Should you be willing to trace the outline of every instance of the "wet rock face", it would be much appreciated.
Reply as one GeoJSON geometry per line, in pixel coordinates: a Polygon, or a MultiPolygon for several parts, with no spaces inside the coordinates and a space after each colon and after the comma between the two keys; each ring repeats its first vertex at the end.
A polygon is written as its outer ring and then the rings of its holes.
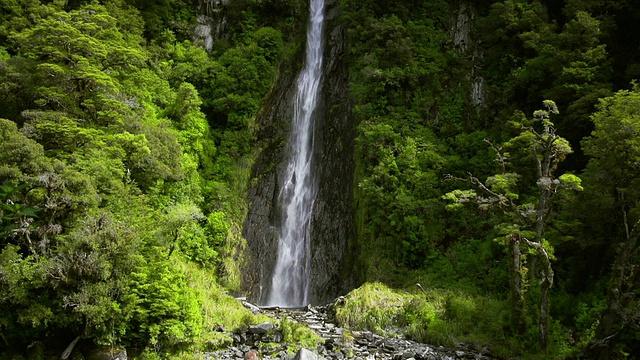
{"type": "MultiPolygon", "coordinates": [[[[325,303],[351,288],[354,281],[344,274],[352,274],[345,267],[349,240],[353,233],[353,153],[355,133],[355,125],[350,117],[350,104],[348,98],[348,67],[343,59],[345,52],[345,32],[338,20],[339,9],[337,0],[326,0],[324,39],[325,43],[324,73],[321,95],[314,121],[314,171],[318,185],[311,226],[311,281],[309,299],[312,304],[325,303]]],[[[266,301],[277,254],[280,213],[278,198],[282,176],[287,165],[286,144],[293,112],[292,108],[297,73],[301,64],[284,64],[276,87],[265,103],[264,111],[259,118],[260,129],[257,136],[263,149],[252,169],[252,186],[248,193],[249,211],[244,227],[243,233],[248,242],[247,265],[243,281],[245,290],[252,301],[262,304],[266,301]]],[[[304,54],[295,58],[301,63],[304,54]]]]}
{"type": "Polygon", "coordinates": [[[214,41],[224,37],[226,33],[228,20],[225,13],[225,7],[229,2],[231,0],[198,0],[198,6],[199,14],[197,17],[197,22],[193,37],[196,42],[200,41],[202,45],[208,52],[212,49],[214,41]]]}
{"type": "Polygon", "coordinates": [[[487,95],[486,82],[480,70],[480,66],[483,56],[483,52],[479,43],[473,36],[473,28],[476,21],[477,11],[475,3],[467,0],[459,0],[454,3],[450,21],[451,25],[449,35],[453,41],[456,50],[461,57],[469,62],[470,68],[468,79],[470,87],[466,91],[470,92],[470,103],[477,108],[482,108],[486,105],[487,95]]]}
{"type": "Polygon", "coordinates": [[[248,198],[249,210],[244,224],[243,235],[247,239],[248,247],[245,253],[245,268],[243,272],[243,290],[252,302],[260,304],[265,303],[268,297],[268,288],[275,265],[278,248],[278,239],[280,220],[280,210],[278,206],[278,195],[280,191],[281,177],[286,167],[286,151],[287,128],[286,120],[292,118],[292,100],[295,95],[295,72],[281,70],[281,75],[275,88],[264,105],[264,111],[258,119],[260,127],[257,137],[262,150],[252,168],[251,181],[252,185],[248,191],[248,198]]]}
{"type": "Polygon", "coordinates": [[[325,304],[352,288],[354,280],[346,276],[352,273],[345,262],[349,256],[348,251],[349,240],[354,235],[353,190],[355,124],[351,118],[351,107],[349,102],[347,62],[345,58],[346,46],[346,31],[339,22],[339,12],[338,1],[327,0],[325,14],[325,76],[323,84],[321,101],[318,105],[315,134],[316,146],[314,150],[317,177],[319,186],[314,207],[312,223],[311,250],[312,254],[310,299],[312,304],[325,304]]]}

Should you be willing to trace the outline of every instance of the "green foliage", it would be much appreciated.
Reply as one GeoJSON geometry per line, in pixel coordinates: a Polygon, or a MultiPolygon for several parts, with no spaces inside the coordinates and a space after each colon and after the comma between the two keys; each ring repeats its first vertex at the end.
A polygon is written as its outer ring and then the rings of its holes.
{"type": "Polygon", "coordinates": [[[104,125],[124,123],[123,116],[129,109],[117,96],[118,89],[117,74],[130,71],[141,65],[144,55],[135,38],[123,38],[117,27],[116,19],[109,15],[104,7],[96,5],[87,5],[80,10],[68,12],[61,11],[39,21],[34,26],[11,36],[21,50],[21,55],[27,58],[40,61],[36,69],[42,84],[35,90],[35,104],[43,108],[67,112],[71,115],[104,125]]]}
{"type": "Polygon", "coordinates": [[[587,233],[593,232],[593,237],[589,236],[590,240],[600,242],[603,236],[609,237],[612,230],[624,237],[618,229],[614,230],[607,223],[612,224],[624,222],[620,217],[620,211],[626,211],[628,216],[627,224],[635,224],[640,218],[640,213],[638,209],[637,202],[640,197],[638,179],[638,169],[636,165],[640,156],[637,133],[640,129],[640,120],[635,110],[640,100],[639,94],[636,84],[632,90],[623,90],[610,97],[602,99],[599,106],[599,111],[594,114],[592,118],[595,128],[591,135],[583,140],[583,144],[586,153],[592,157],[584,173],[585,192],[579,203],[584,203],[584,208],[593,209],[585,212],[587,233]]]}
{"type": "Polygon", "coordinates": [[[502,174],[497,174],[493,176],[488,177],[486,181],[486,185],[493,191],[497,193],[503,193],[505,197],[511,200],[517,200],[520,196],[516,193],[512,192],[517,183],[519,175],[515,173],[506,173],[502,174]]]}
{"type": "Polygon", "coordinates": [[[387,257],[406,267],[420,267],[431,252],[434,245],[438,240],[439,225],[437,220],[425,215],[436,212],[439,207],[435,198],[437,193],[436,186],[437,173],[443,161],[436,146],[426,137],[403,137],[386,124],[374,124],[366,122],[360,125],[361,133],[356,142],[361,149],[357,157],[361,158],[364,175],[359,181],[358,194],[362,202],[361,210],[367,218],[367,227],[362,229],[364,238],[370,237],[365,246],[372,246],[378,249],[387,257]]]}
{"type": "MultiPolygon", "coordinates": [[[[590,132],[589,115],[593,112],[599,98],[611,94],[611,56],[608,52],[609,48],[601,42],[608,39],[606,32],[612,26],[601,20],[609,15],[594,16],[591,5],[574,3],[565,6],[572,9],[565,22],[559,21],[543,3],[538,1],[509,1],[493,3],[489,14],[479,21],[483,40],[488,42],[485,65],[492,84],[496,84],[500,89],[499,101],[504,119],[513,108],[535,109],[541,98],[554,98],[565,112],[556,118],[557,127],[572,144],[577,144],[590,132]],[[508,48],[510,56],[502,56],[508,48]]],[[[579,171],[586,161],[579,150],[568,164],[571,170],[579,171]]]]}
{"type": "Polygon", "coordinates": [[[0,155],[3,160],[0,164],[0,182],[13,181],[23,181],[44,171],[49,170],[50,164],[44,156],[44,151],[42,145],[24,136],[18,129],[15,123],[9,120],[4,119],[0,119],[0,133],[2,140],[0,144],[0,155]]]}
{"type": "Polygon", "coordinates": [[[435,303],[427,300],[421,297],[415,297],[405,305],[404,310],[405,321],[407,322],[408,326],[405,332],[409,337],[418,341],[440,345],[453,346],[457,344],[452,329],[447,329],[446,323],[442,321],[443,313],[442,304],[435,303]]]}
{"type": "Polygon", "coordinates": [[[188,343],[202,332],[202,325],[203,319],[200,310],[201,306],[194,290],[188,287],[183,275],[171,269],[169,261],[156,261],[152,264],[147,265],[143,272],[135,272],[131,274],[131,294],[132,300],[136,307],[132,315],[132,321],[135,327],[135,335],[143,344],[147,344],[157,349],[165,349],[188,343]]]}
{"type": "Polygon", "coordinates": [[[637,307],[640,297],[637,277],[629,276],[638,265],[638,236],[640,216],[638,185],[638,161],[640,153],[637,132],[640,127],[640,120],[637,115],[638,93],[637,85],[633,83],[633,89],[620,91],[613,96],[601,100],[598,111],[591,117],[596,127],[591,135],[583,141],[586,153],[592,156],[584,172],[585,182],[585,194],[582,206],[586,209],[598,204],[598,211],[586,211],[585,231],[590,232],[585,238],[586,242],[592,241],[602,245],[602,235],[606,235],[607,243],[613,245],[614,258],[607,296],[607,308],[603,311],[602,318],[596,329],[598,341],[617,332],[620,336],[609,345],[616,352],[621,353],[638,351],[634,343],[637,337],[634,331],[625,330],[625,323],[637,321],[637,307]],[[623,296],[625,300],[618,304],[619,296],[623,296]]]}
{"type": "Polygon", "coordinates": [[[390,328],[400,324],[400,316],[405,296],[399,294],[393,291],[381,283],[366,283],[366,284],[350,293],[337,305],[336,312],[336,318],[339,324],[358,330],[367,330],[382,334],[391,329],[390,328]]]}
{"type": "MultiPolygon", "coordinates": [[[[541,286],[525,278],[528,331],[515,337],[514,319],[503,299],[509,274],[506,247],[514,233],[538,240],[553,261],[560,287],[551,292],[553,317],[548,355],[573,356],[590,343],[614,334],[615,352],[637,355],[637,335],[625,329],[604,334],[607,311],[602,284],[616,258],[625,272],[637,268],[637,245],[624,252],[638,220],[637,87],[611,95],[613,90],[638,77],[640,46],[633,34],[640,12],[632,2],[570,0],[562,3],[518,0],[479,2],[468,8],[473,27],[464,52],[450,35],[457,4],[440,1],[420,1],[341,0],[341,17],[330,20],[346,29],[346,54],[339,62],[349,67],[349,101],[357,124],[355,190],[357,248],[363,278],[407,285],[420,278],[421,282],[460,291],[394,296],[380,289],[364,291],[378,310],[364,310],[368,301],[349,298],[354,324],[381,331],[392,325],[410,323],[407,332],[412,338],[449,345],[461,340],[489,343],[496,355],[525,357],[536,351],[535,302],[541,286]],[[441,176],[464,177],[471,171],[494,195],[478,189],[457,189],[441,176]],[[543,207],[540,192],[552,193],[541,233],[532,226],[543,207]],[[513,109],[535,110],[542,98],[554,98],[563,112],[550,102],[529,121],[513,109]],[[547,148],[552,177],[538,181],[537,166],[544,162],[547,148]],[[485,91],[481,105],[466,97],[472,85],[485,91]],[[567,344],[567,326],[577,330],[571,349],[567,344]],[[484,138],[494,139],[504,147],[487,148],[484,138]],[[502,154],[495,171],[494,152],[502,154]],[[556,128],[566,139],[547,131],[556,128]]],[[[226,4],[227,34],[215,42],[211,54],[190,41],[197,8],[182,0],[122,0],[106,1],[0,1],[0,104],[0,152],[0,332],[5,343],[39,357],[59,334],[81,334],[91,341],[108,344],[122,343],[152,359],[158,349],[184,357],[192,349],[208,350],[231,342],[213,330],[218,323],[229,329],[258,321],[219,288],[238,290],[246,242],[240,234],[247,209],[244,199],[253,157],[258,114],[280,68],[281,61],[300,54],[307,2],[255,0],[226,4]]],[[[638,284],[629,276],[616,280],[614,270],[610,283],[628,300],[619,313],[633,324],[638,284]]],[[[294,339],[308,338],[301,326],[284,324],[294,339]]],[[[528,261],[521,273],[534,278],[539,274],[528,261]]],[[[522,249],[530,259],[535,248],[522,249]]]]}
{"type": "Polygon", "coordinates": [[[196,10],[192,3],[180,0],[162,0],[158,1],[140,0],[125,0],[117,2],[119,6],[129,11],[134,11],[139,14],[138,19],[144,19],[144,34],[146,38],[153,39],[160,36],[161,32],[169,29],[179,35],[181,39],[191,38],[193,29],[191,25],[195,22],[196,10]],[[125,8],[124,3],[131,4],[125,8]]]}
{"type": "Polygon", "coordinates": [[[0,238],[8,238],[26,222],[28,227],[29,222],[38,217],[37,213],[41,211],[42,209],[35,207],[28,207],[15,201],[18,201],[16,197],[20,191],[26,188],[27,184],[16,185],[11,182],[8,182],[0,186],[0,238]]]}
{"type": "Polygon", "coordinates": [[[283,341],[290,345],[289,346],[290,350],[296,351],[302,348],[317,348],[318,344],[323,340],[318,334],[308,327],[304,325],[288,319],[286,316],[279,322],[279,327],[283,335],[283,341]]]}
{"type": "Polygon", "coordinates": [[[270,89],[284,45],[281,32],[269,26],[254,27],[216,58],[183,39],[191,37],[192,7],[180,1],[155,3],[112,1],[104,5],[83,2],[41,4],[35,1],[22,4],[2,3],[0,35],[0,99],[3,103],[0,124],[0,223],[2,227],[0,255],[0,330],[3,340],[19,352],[36,339],[49,343],[61,333],[75,334],[99,344],[124,344],[133,351],[146,349],[178,354],[193,348],[209,349],[230,342],[215,334],[216,324],[231,329],[258,320],[224,293],[217,281],[238,289],[240,262],[233,258],[242,255],[241,223],[247,207],[242,202],[248,173],[246,163],[237,172],[231,164],[248,155],[253,121],[262,97],[270,89]],[[229,190],[223,197],[210,183],[229,190]]]}
{"type": "Polygon", "coordinates": [[[596,127],[590,136],[584,140],[585,152],[592,157],[586,173],[607,177],[600,179],[599,184],[606,182],[618,190],[629,194],[629,198],[632,204],[637,196],[635,189],[638,189],[636,164],[640,158],[640,147],[637,134],[640,129],[640,120],[635,109],[640,100],[640,92],[635,84],[633,91],[623,90],[612,97],[602,99],[598,111],[592,118],[596,127]]]}
{"type": "MultiPolygon", "coordinates": [[[[453,244],[436,256],[430,259],[428,266],[414,273],[410,281],[416,281],[420,283],[429,284],[434,287],[443,288],[452,287],[471,294],[500,294],[504,292],[504,287],[508,282],[508,269],[506,265],[505,249],[489,237],[493,234],[489,233],[486,239],[466,239],[453,244]]],[[[409,279],[403,286],[411,286],[409,279]]]]}
{"type": "Polygon", "coordinates": [[[542,130],[538,130],[527,122],[514,124],[520,129],[520,133],[505,143],[504,147],[511,149],[521,148],[531,153],[537,176],[537,199],[527,199],[519,202],[520,196],[514,191],[519,174],[506,172],[510,158],[498,147],[489,142],[497,156],[496,161],[500,164],[502,173],[490,177],[484,182],[470,174],[466,180],[474,186],[480,194],[466,193],[460,190],[449,193],[442,198],[457,204],[470,200],[482,210],[500,209],[505,217],[504,221],[496,225],[499,234],[505,237],[499,240],[505,246],[510,256],[510,280],[511,296],[516,326],[520,328],[520,336],[530,337],[524,326],[526,309],[524,293],[528,290],[527,276],[528,268],[525,264],[528,256],[535,270],[536,263],[541,267],[539,328],[541,349],[546,352],[549,345],[549,302],[548,291],[553,283],[554,275],[551,265],[551,260],[556,260],[552,243],[546,236],[545,229],[548,225],[552,206],[560,189],[582,191],[580,178],[574,175],[566,175],[561,179],[556,177],[555,172],[558,166],[572,150],[567,140],[557,135],[554,125],[550,120],[550,114],[558,114],[557,105],[552,101],[546,99],[543,103],[546,109],[534,111],[534,122],[540,122],[542,130]]]}
{"type": "Polygon", "coordinates": [[[402,291],[394,291],[378,283],[367,283],[351,292],[340,302],[336,304],[336,317],[341,326],[352,326],[356,329],[364,329],[377,332],[394,331],[400,326],[404,327],[404,333],[407,337],[416,341],[453,347],[461,341],[469,343],[475,342],[489,345],[495,354],[501,353],[507,356],[514,356],[524,351],[524,345],[506,342],[511,336],[510,314],[506,302],[483,296],[475,296],[455,291],[429,288],[422,292],[409,293],[402,291]]]}

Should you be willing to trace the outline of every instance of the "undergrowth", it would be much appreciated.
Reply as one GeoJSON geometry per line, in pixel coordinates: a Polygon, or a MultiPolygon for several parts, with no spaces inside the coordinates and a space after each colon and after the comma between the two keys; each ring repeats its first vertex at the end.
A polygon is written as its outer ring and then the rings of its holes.
{"type": "Polygon", "coordinates": [[[399,322],[407,295],[397,293],[380,283],[368,283],[348,294],[336,307],[336,317],[341,326],[347,327],[358,330],[369,330],[381,334],[395,326],[401,325],[399,322]]]}
{"type": "Polygon", "coordinates": [[[462,342],[479,350],[486,346],[490,348],[492,356],[509,358],[513,357],[534,359],[541,358],[565,358],[570,351],[563,337],[566,330],[557,322],[553,322],[551,334],[552,343],[548,352],[544,353],[533,345],[537,340],[537,328],[535,324],[535,315],[531,317],[530,331],[521,335],[515,334],[512,327],[510,306],[507,300],[493,298],[486,295],[470,294],[459,290],[432,288],[422,290],[417,287],[402,291],[393,290],[380,283],[368,283],[348,294],[342,301],[336,303],[336,318],[339,325],[357,330],[366,330],[383,335],[388,334],[390,330],[401,330],[407,338],[418,342],[449,347],[455,347],[462,342]]]}
{"type": "Polygon", "coordinates": [[[289,350],[294,351],[304,348],[315,349],[320,343],[322,339],[318,334],[305,325],[292,321],[285,317],[281,320],[279,325],[283,335],[283,339],[285,343],[289,344],[289,350]]]}
{"type": "Polygon", "coordinates": [[[265,315],[256,315],[244,307],[235,299],[227,294],[217,282],[214,274],[205,270],[193,263],[182,261],[176,258],[176,261],[186,276],[189,286],[197,291],[202,307],[204,321],[204,330],[197,344],[197,348],[207,350],[219,348],[231,344],[232,340],[227,334],[217,331],[221,327],[227,331],[233,330],[242,327],[269,321],[273,321],[265,315]]]}

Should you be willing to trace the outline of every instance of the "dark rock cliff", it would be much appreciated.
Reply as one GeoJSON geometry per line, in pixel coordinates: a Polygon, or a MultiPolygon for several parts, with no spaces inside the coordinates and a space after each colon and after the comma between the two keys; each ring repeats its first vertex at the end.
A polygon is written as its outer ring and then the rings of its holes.
{"type": "MultiPolygon", "coordinates": [[[[350,117],[351,109],[348,93],[348,67],[344,60],[346,48],[345,41],[346,35],[339,18],[340,11],[337,0],[326,0],[324,73],[321,98],[317,108],[314,123],[314,171],[319,185],[313,211],[311,245],[311,281],[309,299],[312,304],[325,303],[350,289],[354,282],[347,264],[349,243],[354,231],[352,186],[354,167],[353,156],[355,125],[350,117]]],[[[246,258],[247,267],[243,273],[243,285],[250,298],[257,303],[265,302],[276,260],[280,220],[277,200],[280,189],[281,177],[286,166],[286,143],[292,117],[292,99],[295,94],[295,81],[300,64],[283,64],[280,77],[274,89],[265,103],[263,112],[258,120],[258,137],[262,151],[258,156],[252,170],[252,185],[248,193],[249,210],[243,231],[248,243],[246,258]]],[[[296,56],[295,60],[302,61],[303,56],[296,56]]]]}

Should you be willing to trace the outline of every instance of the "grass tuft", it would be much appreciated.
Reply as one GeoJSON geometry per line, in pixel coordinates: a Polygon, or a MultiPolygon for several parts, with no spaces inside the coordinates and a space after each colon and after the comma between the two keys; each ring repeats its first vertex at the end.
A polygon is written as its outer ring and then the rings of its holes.
{"type": "Polygon", "coordinates": [[[515,338],[510,329],[509,305],[506,300],[497,300],[489,297],[452,290],[428,288],[423,292],[416,289],[413,293],[395,291],[379,283],[369,283],[349,293],[342,302],[336,304],[336,317],[340,326],[383,333],[388,329],[394,327],[402,327],[405,335],[410,339],[424,343],[454,347],[460,342],[488,345],[492,350],[507,357],[520,355],[524,350],[508,340],[515,338]]]}
{"type": "Polygon", "coordinates": [[[174,259],[185,275],[189,286],[197,291],[203,314],[204,331],[200,336],[197,347],[206,350],[211,350],[228,346],[232,341],[229,336],[215,330],[221,326],[228,331],[251,325],[274,320],[264,315],[256,315],[241,305],[241,303],[227,294],[224,290],[216,281],[215,275],[209,270],[201,267],[194,263],[183,261],[176,256],[174,259]]]}
{"type": "Polygon", "coordinates": [[[368,283],[353,291],[344,298],[342,304],[338,305],[336,309],[336,318],[340,326],[347,327],[358,330],[368,330],[377,333],[382,334],[390,328],[400,325],[402,311],[403,305],[406,300],[406,296],[393,291],[381,283],[368,283]]]}
{"type": "Polygon", "coordinates": [[[280,329],[283,335],[283,339],[285,343],[289,344],[290,350],[296,351],[303,347],[305,348],[314,349],[322,342],[322,338],[314,331],[309,328],[306,325],[295,322],[285,317],[280,322],[280,329]]]}

